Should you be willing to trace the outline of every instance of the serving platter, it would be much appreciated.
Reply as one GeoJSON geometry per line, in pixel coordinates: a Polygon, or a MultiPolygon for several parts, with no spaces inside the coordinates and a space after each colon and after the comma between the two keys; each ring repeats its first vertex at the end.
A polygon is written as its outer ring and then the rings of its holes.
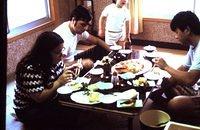
{"type": "Polygon", "coordinates": [[[140,75],[145,73],[151,69],[152,67],[152,63],[150,61],[143,59],[130,59],[132,60],[128,60],[122,61],[116,64],[112,67],[112,72],[116,71],[117,73],[121,74],[129,72],[131,72],[136,75],[140,75]]]}

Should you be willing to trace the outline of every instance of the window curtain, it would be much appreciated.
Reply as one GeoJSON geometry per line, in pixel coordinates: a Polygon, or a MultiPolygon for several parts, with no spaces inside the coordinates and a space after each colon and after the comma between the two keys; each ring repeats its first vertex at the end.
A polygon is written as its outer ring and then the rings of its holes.
{"type": "Polygon", "coordinates": [[[129,24],[129,29],[131,34],[138,34],[142,32],[143,32],[143,25],[142,10],[142,0],[129,0],[129,5],[128,5],[131,17],[129,24]]]}

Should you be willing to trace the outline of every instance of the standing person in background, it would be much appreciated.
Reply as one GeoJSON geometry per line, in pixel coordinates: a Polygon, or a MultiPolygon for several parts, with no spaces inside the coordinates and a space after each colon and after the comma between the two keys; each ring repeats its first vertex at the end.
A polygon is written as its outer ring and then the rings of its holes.
{"type": "Polygon", "coordinates": [[[82,61],[83,69],[86,69],[86,71],[92,67],[94,62],[97,60],[100,60],[111,51],[108,45],[102,40],[92,35],[87,32],[88,27],[91,25],[92,20],[92,16],[90,12],[84,7],[80,5],[73,10],[70,17],[70,21],[65,22],[60,25],[56,28],[55,28],[54,32],[58,33],[64,40],[64,44],[65,50],[64,55],[65,53],[65,60],[69,62],[73,62],[81,58],[83,59],[82,61]],[[77,44],[80,41],[86,41],[92,44],[96,45],[96,46],[82,53],[76,54],[76,50],[77,44]]]}
{"type": "Polygon", "coordinates": [[[43,124],[45,128],[50,125],[54,124],[56,125],[64,120],[64,123],[67,119],[74,120],[70,116],[71,110],[63,110],[58,107],[56,97],[57,93],[57,89],[66,83],[72,80],[74,76],[74,72],[70,70],[64,68],[63,57],[63,45],[64,41],[59,35],[53,32],[44,32],[39,35],[32,49],[27,54],[18,64],[16,70],[16,83],[14,103],[15,104],[14,109],[19,120],[27,125],[36,126],[40,126],[40,129],[43,124]]]}
{"type": "Polygon", "coordinates": [[[113,2],[113,3],[105,7],[101,14],[99,21],[99,31],[98,33],[99,37],[103,38],[105,35],[105,42],[110,46],[115,45],[120,41],[125,41],[129,39],[129,25],[130,15],[129,11],[126,6],[127,2],[127,0],[116,0],[116,3],[115,0],[113,2]],[[105,28],[104,29],[104,25],[103,25],[106,20],[105,28]]]}
{"type": "Polygon", "coordinates": [[[164,79],[161,85],[161,88],[153,92],[150,96],[151,99],[155,102],[162,103],[163,101],[167,101],[167,105],[169,110],[174,113],[178,115],[190,117],[199,117],[200,119],[200,92],[198,82],[200,78],[200,22],[198,18],[195,14],[190,11],[183,11],[175,15],[171,22],[170,26],[172,31],[176,33],[175,37],[184,45],[186,45],[190,46],[188,53],[187,52],[185,63],[176,70],[171,67],[166,63],[164,59],[158,57],[155,61],[155,65],[164,70],[168,72],[171,76],[172,77],[168,79],[164,79]],[[166,95],[167,99],[163,98],[162,96],[163,92],[166,95]]]}

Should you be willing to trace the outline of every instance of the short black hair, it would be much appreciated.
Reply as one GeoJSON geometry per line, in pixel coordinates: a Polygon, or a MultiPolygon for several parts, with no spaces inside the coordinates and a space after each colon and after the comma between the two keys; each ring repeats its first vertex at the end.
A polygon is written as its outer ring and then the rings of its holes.
{"type": "Polygon", "coordinates": [[[81,5],[77,6],[72,12],[70,18],[71,21],[73,17],[76,21],[80,20],[84,20],[82,21],[88,22],[92,20],[92,16],[90,11],[81,5]]]}
{"type": "Polygon", "coordinates": [[[178,28],[182,31],[183,31],[188,27],[190,28],[191,32],[198,35],[199,33],[200,35],[200,23],[199,19],[193,12],[189,11],[184,11],[177,13],[173,18],[170,24],[170,27],[172,31],[174,31],[178,28]]]}

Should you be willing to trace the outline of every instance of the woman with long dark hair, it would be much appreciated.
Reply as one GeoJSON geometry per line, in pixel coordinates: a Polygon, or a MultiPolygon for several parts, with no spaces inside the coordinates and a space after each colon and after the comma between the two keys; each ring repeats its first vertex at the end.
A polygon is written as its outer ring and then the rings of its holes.
{"type": "Polygon", "coordinates": [[[17,116],[19,120],[27,124],[42,124],[47,123],[51,124],[49,121],[56,123],[55,121],[63,118],[67,118],[62,109],[58,108],[56,105],[56,90],[63,85],[73,79],[74,73],[73,71],[64,68],[64,64],[62,59],[63,55],[62,53],[63,49],[63,45],[64,41],[59,35],[53,32],[44,32],[38,36],[34,45],[24,58],[18,63],[16,70],[16,83],[14,104],[15,104],[14,108],[17,116]]]}

